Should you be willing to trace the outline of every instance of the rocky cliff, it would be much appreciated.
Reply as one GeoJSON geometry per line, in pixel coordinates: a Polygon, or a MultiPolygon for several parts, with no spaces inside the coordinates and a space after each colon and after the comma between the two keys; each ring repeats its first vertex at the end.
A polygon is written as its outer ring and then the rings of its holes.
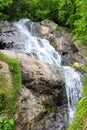
{"type": "Polygon", "coordinates": [[[56,129],[55,127],[56,127],[63,129],[64,125],[63,127],[64,124],[60,125],[61,124],[60,122],[64,120],[63,114],[65,113],[62,111],[63,107],[60,112],[60,107],[66,105],[67,103],[65,88],[65,85],[63,77],[60,73],[61,70],[62,72],[62,68],[61,67],[55,68],[56,67],[47,63],[36,60],[29,57],[28,55],[19,53],[18,54],[14,52],[3,50],[2,53],[9,56],[11,58],[19,59],[17,60],[20,62],[22,74],[22,79],[23,87],[20,91],[20,95],[18,99],[19,109],[15,116],[16,122],[16,128],[17,130],[22,129],[28,130],[29,129],[35,130],[33,129],[47,129],[52,127],[56,129]],[[51,126],[52,125],[50,120],[53,119],[54,125],[56,121],[56,126],[55,125],[51,126]],[[54,117],[54,115],[57,116],[57,120],[54,117]],[[60,117],[58,117],[59,113],[60,115],[60,117]],[[47,122],[48,119],[48,124],[47,122]],[[56,115],[55,114],[56,111],[56,115]]]}
{"type": "MultiPolygon", "coordinates": [[[[16,28],[10,23],[6,21],[1,23],[0,36],[0,52],[4,54],[13,59],[17,59],[19,61],[21,69],[22,77],[22,85],[21,83],[22,88],[20,89],[19,94],[17,97],[16,101],[19,107],[19,108],[15,113],[14,115],[15,123],[16,130],[65,130],[65,121],[64,116],[66,111],[67,103],[67,98],[66,94],[64,77],[62,73],[62,67],[60,66],[56,67],[55,65],[51,65],[45,62],[39,61],[35,59],[32,59],[29,55],[20,53],[17,53],[10,50],[14,47],[18,50],[25,47],[21,44],[19,47],[16,43],[16,46],[15,43],[22,42],[20,41],[24,39],[23,38],[18,32],[16,28]]],[[[87,56],[85,59],[83,55],[71,40],[73,35],[69,33],[68,34],[67,29],[58,27],[56,24],[48,20],[46,20],[39,23],[34,23],[34,27],[31,34],[35,35],[40,36],[49,40],[51,44],[55,47],[55,49],[59,51],[62,56],[62,64],[69,64],[74,63],[77,67],[87,62],[87,56]]],[[[12,84],[7,86],[10,86],[13,84],[11,77],[11,70],[9,64],[4,62],[0,59],[0,73],[6,77],[7,82],[8,83],[4,85],[10,84],[12,84]]],[[[30,24],[27,23],[27,26],[30,31],[30,24]]],[[[0,83],[1,81],[3,79],[0,79],[0,83]]],[[[1,112],[1,116],[2,118],[2,114],[1,112]]]]}

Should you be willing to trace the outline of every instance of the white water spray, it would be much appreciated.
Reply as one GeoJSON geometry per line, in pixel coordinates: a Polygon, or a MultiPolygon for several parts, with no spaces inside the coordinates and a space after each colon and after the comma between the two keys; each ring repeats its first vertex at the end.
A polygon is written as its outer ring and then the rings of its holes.
{"type": "Polygon", "coordinates": [[[22,19],[24,20],[20,20],[19,22],[14,23],[14,25],[18,28],[20,33],[21,33],[21,38],[22,36],[24,40],[21,42],[17,43],[17,46],[15,43],[14,46],[13,50],[15,51],[19,51],[25,53],[29,54],[31,57],[41,60],[48,62],[51,64],[54,64],[59,65],[61,62],[61,57],[58,53],[50,44],[48,40],[44,39],[42,39],[39,37],[34,36],[31,34],[26,26],[26,23],[30,20],[26,19],[22,19]],[[24,46],[20,49],[19,47],[19,50],[17,50],[18,48],[17,49],[18,43],[20,47],[22,45],[24,46]]]}
{"type": "Polygon", "coordinates": [[[81,78],[81,74],[75,71],[76,70],[68,66],[64,66],[63,68],[64,68],[63,72],[64,72],[66,87],[66,91],[68,102],[68,120],[70,124],[73,119],[76,105],[77,102],[80,98],[82,94],[82,85],[81,78]]]}
{"type": "MultiPolygon", "coordinates": [[[[47,62],[51,64],[56,64],[58,67],[61,63],[61,57],[55,49],[50,45],[49,41],[45,40],[47,39],[42,39],[39,37],[33,36],[29,31],[26,25],[27,21],[28,23],[29,21],[28,19],[24,19],[17,22],[13,24],[17,27],[17,28],[19,31],[21,35],[21,41],[19,43],[15,44],[14,45],[13,50],[16,51],[17,51],[29,54],[30,56],[39,60],[42,60],[47,62]]],[[[82,85],[81,81],[80,74],[73,69],[73,68],[66,66],[62,66],[65,80],[66,88],[67,97],[68,101],[68,111],[69,117],[69,121],[70,123],[73,118],[74,113],[76,104],[80,97],[81,97],[82,91],[82,85]]],[[[30,25],[31,29],[31,31],[32,33],[33,23],[30,22],[31,26],[30,25]]]]}

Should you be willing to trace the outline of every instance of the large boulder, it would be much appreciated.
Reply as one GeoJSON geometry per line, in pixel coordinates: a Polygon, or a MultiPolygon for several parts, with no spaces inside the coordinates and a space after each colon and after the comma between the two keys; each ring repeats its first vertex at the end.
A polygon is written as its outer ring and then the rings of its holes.
{"type": "Polygon", "coordinates": [[[54,122],[53,129],[58,130],[63,130],[64,128],[64,110],[63,112],[62,108],[60,112],[59,107],[61,107],[67,104],[67,99],[65,87],[65,83],[64,78],[62,72],[62,67],[57,67],[49,64],[45,62],[42,62],[32,58],[25,54],[12,52],[12,51],[1,50],[1,52],[12,58],[15,58],[19,60],[21,66],[22,76],[23,86],[25,86],[21,89],[20,94],[18,99],[19,109],[15,116],[16,124],[16,130],[49,130],[47,129],[51,130],[51,119],[54,122]],[[55,119],[55,115],[56,117],[58,119],[55,119]],[[59,114],[59,118],[58,116],[59,114]]]}
{"type": "Polygon", "coordinates": [[[60,74],[60,70],[62,70],[62,67],[61,66],[57,67],[53,65],[51,65],[45,62],[39,61],[28,56],[28,55],[20,53],[17,53],[5,50],[0,51],[7,55],[11,57],[11,58],[15,58],[18,59],[21,65],[22,73],[22,75],[23,83],[27,86],[25,87],[33,89],[39,92],[40,93],[47,92],[47,91],[52,93],[52,89],[55,89],[59,87],[57,86],[61,86],[61,88],[64,84],[64,79],[61,73],[60,74]]]}

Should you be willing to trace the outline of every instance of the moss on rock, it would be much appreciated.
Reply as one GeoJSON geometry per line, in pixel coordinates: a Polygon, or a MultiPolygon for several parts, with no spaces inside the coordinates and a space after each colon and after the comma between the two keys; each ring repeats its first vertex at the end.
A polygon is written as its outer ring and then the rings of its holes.
{"type": "Polygon", "coordinates": [[[10,117],[13,118],[13,116],[17,110],[16,108],[17,108],[16,100],[18,95],[18,93],[21,87],[21,73],[20,66],[17,60],[16,59],[12,59],[8,57],[0,52],[0,64],[1,62],[0,67],[0,114],[5,114],[10,117]]]}

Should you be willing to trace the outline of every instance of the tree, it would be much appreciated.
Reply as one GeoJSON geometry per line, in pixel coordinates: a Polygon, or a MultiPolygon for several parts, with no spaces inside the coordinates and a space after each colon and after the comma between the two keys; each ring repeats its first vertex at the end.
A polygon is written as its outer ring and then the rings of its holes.
{"type": "Polygon", "coordinates": [[[76,35],[78,37],[82,40],[83,40],[86,45],[87,43],[87,1],[83,0],[76,0],[75,5],[76,3],[76,14],[77,18],[74,22],[74,30],[73,31],[76,35]]]}
{"type": "Polygon", "coordinates": [[[6,8],[10,6],[11,3],[12,5],[13,0],[0,0],[0,17],[4,18],[8,18],[10,16],[6,15],[6,8]]]}

